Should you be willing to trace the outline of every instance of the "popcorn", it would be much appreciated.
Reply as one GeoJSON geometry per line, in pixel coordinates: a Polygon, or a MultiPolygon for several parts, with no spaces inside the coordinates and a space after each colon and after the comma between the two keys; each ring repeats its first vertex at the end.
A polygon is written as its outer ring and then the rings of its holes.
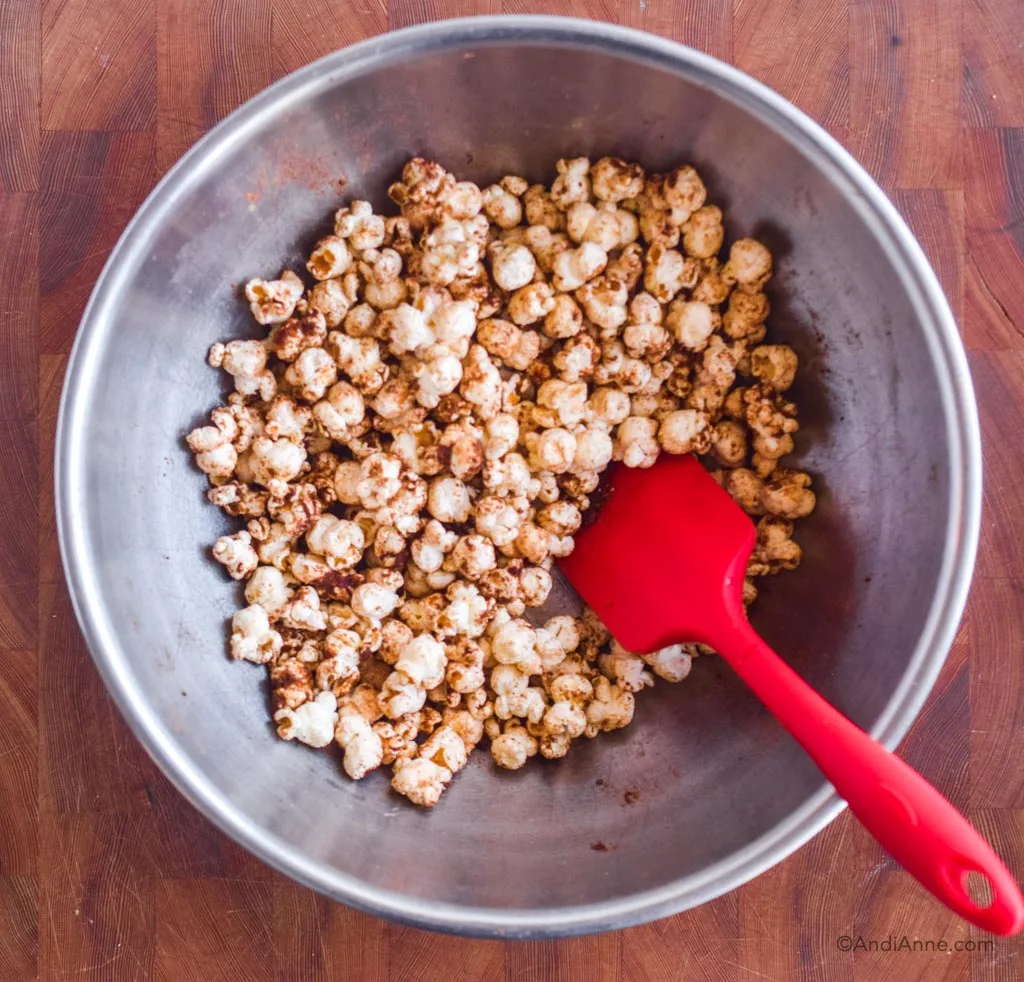
{"type": "Polygon", "coordinates": [[[780,469],[776,471],[771,480],[765,483],[760,495],[760,502],[765,511],[772,515],[791,520],[805,517],[813,511],[816,501],[814,493],[809,487],[811,480],[809,475],[797,471],[780,469]]]}
{"type": "Polygon", "coordinates": [[[324,651],[327,656],[318,664],[315,675],[318,687],[323,690],[331,689],[338,697],[349,692],[359,679],[360,671],[360,637],[356,632],[337,628],[327,635],[324,642],[324,651]]]}
{"type": "Polygon", "coordinates": [[[750,338],[755,342],[762,340],[765,334],[764,322],[769,314],[769,302],[763,293],[752,293],[741,290],[737,290],[729,295],[728,308],[722,318],[723,332],[729,338],[738,340],[750,338]]]}
{"type": "Polygon", "coordinates": [[[437,286],[448,286],[458,277],[472,276],[476,272],[480,259],[480,247],[467,233],[465,225],[457,220],[447,220],[424,237],[420,269],[421,275],[430,283],[437,286]]]}
{"type": "Polygon", "coordinates": [[[384,755],[383,743],[380,737],[373,729],[370,722],[356,712],[345,712],[338,717],[334,735],[335,739],[344,752],[343,766],[347,775],[354,780],[359,780],[382,764],[384,755]]]}
{"type": "Polygon", "coordinates": [[[365,545],[365,537],[362,529],[356,522],[339,519],[332,515],[322,515],[306,534],[306,543],[314,553],[321,554],[331,569],[344,570],[355,566],[362,557],[365,545]]]}
{"type": "Polygon", "coordinates": [[[739,421],[724,419],[715,425],[711,435],[711,452],[719,463],[725,467],[737,467],[742,465],[747,455],[747,434],[746,429],[739,421]]]}
{"type": "Polygon", "coordinates": [[[683,166],[674,169],[667,174],[654,177],[647,184],[646,190],[654,207],[667,209],[672,212],[673,220],[681,224],[706,203],[706,188],[695,168],[688,166],[683,166]]]}
{"type": "Polygon", "coordinates": [[[485,599],[473,584],[456,580],[447,589],[448,604],[436,620],[435,629],[440,637],[462,636],[473,638],[483,635],[494,606],[485,599]]]}
{"type": "Polygon", "coordinates": [[[689,271],[683,257],[677,250],[654,244],[648,251],[644,274],[644,289],[662,304],[670,302],[683,287],[693,285],[688,275],[689,271]]]}
{"type": "Polygon", "coordinates": [[[355,387],[344,381],[339,381],[332,385],[327,394],[325,399],[315,404],[312,411],[314,417],[328,436],[337,441],[343,443],[347,441],[355,430],[363,421],[365,414],[365,407],[362,395],[355,387]]]}
{"type": "Polygon", "coordinates": [[[393,309],[384,312],[378,320],[378,328],[385,339],[392,354],[399,355],[432,345],[435,341],[434,335],[427,322],[426,316],[417,308],[406,303],[402,303],[393,309]]]}
{"type": "Polygon", "coordinates": [[[455,180],[441,165],[421,158],[413,158],[403,168],[401,181],[388,187],[388,196],[402,207],[403,215],[411,229],[420,230],[430,222],[438,219],[442,205],[454,188],[455,180]]]}
{"type": "Polygon", "coordinates": [[[571,740],[582,736],[587,726],[587,717],[583,708],[569,701],[558,701],[547,708],[543,718],[544,729],[549,736],[566,736],[571,740]]]}
{"type": "Polygon", "coordinates": [[[647,417],[629,416],[618,426],[615,453],[616,458],[629,467],[651,467],[657,459],[659,447],[656,437],[658,426],[656,421],[647,417]]]}
{"type": "Polygon", "coordinates": [[[696,258],[709,258],[715,256],[721,248],[724,239],[723,218],[721,210],[714,205],[707,205],[694,212],[684,227],[683,242],[687,255],[696,258]]]}
{"type": "Polygon", "coordinates": [[[444,679],[447,658],[444,646],[430,634],[422,633],[413,638],[402,650],[395,664],[395,670],[423,689],[430,689],[440,684],[444,679]]]}
{"type": "Polygon", "coordinates": [[[250,605],[259,605],[271,618],[276,619],[290,599],[293,591],[287,584],[280,570],[271,566],[259,566],[250,577],[245,588],[245,598],[250,605]]]}
{"type": "Polygon", "coordinates": [[[394,611],[399,604],[399,599],[396,592],[376,583],[364,583],[356,588],[352,593],[351,605],[354,612],[369,621],[377,623],[394,611]]]}
{"type": "Polygon", "coordinates": [[[304,290],[303,282],[293,271],[284,269],[278,280],[268,281],[254,278],[245,285],[245,294],[250,303],[250,308],[256,321],[263,325],[275,324],[287,320],[292,314],[304,290]]]}
{"type": "Polygon", "coordinates": [[[574,202],[587,200],[590,195],[591,187],[589,174],[590,168],[590,160],[584,157],[570,159],[561,159],[557,163],[558,176],[552,185],[550,195],[552,202],[561,209],[565,209],[574,202]]]}
{"type": "Polygon", "coordinates": [[[480,189],[473,182],[457,182],[443,202],[443,212],[454,218],[465,220],[473,218],[480,212],[483,205],[483,198],[480,189]]]}
{"type": "Polygon", "coordinates": [[[561,536],[571,535],[579,529],[582,517],[578,508],[570,502],[559,500],[547,505],[538,511],[536,521],[539,526],[556,535],[561,536]]]}
{"type": "Polygon", "coordinates": [[[552,362],[562,380],[570,383],[582,380],[589,381],[594,378],[595,370],[600,358],[600,349],[596,341],[587,334],[579,334],[568,339],[554,356],[552,362]]]}
{"type": "Polygon", "coordinates": [[[486,679],[483,666],[484,658],[484,651],[476,641],[464,636],[446,648],[447,659],[445,682],[451,690],[464,694],[468,694],[483,690],[486,679]]]}
{"type": "MultiPolygon", "coordinates": [[[[539,270],[548,276],[552,273],[555,261],[560,254],[571,247],[571,239],[563,232],[553,231],[543,224],[537,224],[527,227],[522,233],[522,238],[533,253],[539,270]]],[[[564,217],[555,208],[556,224],[564,222],[564,217]]]]}
{"type": "Polygon", "coordinates": [[[271,628],[267,612],[263,607],[253,604],[236,612],[232,619],[232,630],[230,642],[230,651],[232,658],[239,660],[243,659],[259,664],[263,664],[277,657],[281,650],[282,642],[280,634],[271,628]]]}
{"type": "Polygon", "coordinates": [[[510,293],[532,282],[536,269],[535,259],[526,245],[498,240],[491,244],[488,251],[491,263],[491,275],[500,289],[510,293]]]}
{"type": "Polygon", "coordinates": [[[186,442],[195,455],[196,465],[214,481],[223,483],[233,475],[238,458],[238,454],[233,444],[239,433],[237,422],[232,414],[222,406],[211,413],[211,420],[214,425],[198,427],[190,432],[186,438],[186,442]]]}
{"type": "Polygon", "coordinates": [[[797,357],[793,349],[786,345],[762,345],[753,349],[750,354],[751,375],[768,385],[778,392],[785,392],[793,383],[798,365],[797,357]]]}
{"type": "Polygon", "coordinates": [[[376,339],[368,337],[353,338],[342,332],[332,332],[328,337],[328,349],[340,370],[349,377],[353,386],[364,395],[376,393],[387,380],[390,368],[382,361],[380,345],[376,339]]]}
{"type": "Polygon", "coordinates": [[[473,345],[465,359],[462,379],[459,389],[460,394],[470,405],[474,407],[479,418],[485,421],[496,415],[501,408],[502,392],[502,382],[500,374],[490,359],[485,349],[479,345],[473,345]]]}
{"type": "Polygon", "coordinates": [[[429,592],[420,599],[408,600],[402,604],[398,613],[402,620],[416,632],[431,632],[435,630],[438,617],[446,606],[444,596],[438,592],[429,592]]]}
{"type": "Polygon", "coordinates": [[[382,217],[374,214],[370,203],[365,201],[353,201],[349,207],[341,209],[335,213],[335,236],[347,240],[348,245],[359,252],[372,249],[378,249],[384,243],[385,233],[385,222],[382,217]]]}
{"type": "Polygon", "coordinates": [[[259,559],[256,551],[251,544],[253,538],[248,531],[242,531],[232,535],[221,536],[217,540],[212,551],[213,558],[225,567],[232,579],[238,580],[246,578],[259,566],[259,559]]]}
{"type": "Polygon", "coordinates": [[[502,458],[516,446],[519,438],[519,424],[515,417],[506,413],[499,413],[487,421],[484,430],[484,455],[487,460],[494,460],[502,458]]]}
{"type": "Polygon", "coordinates": [[[337,718],[337,701],[332,692],[319,692],[314,699],[306,701],[296,708],[281,708],[274,714],[278,735],[285,740],[296,739],[309,746],[319,748],[329,745],[334,738],[334,731],[337,718]]]}
{"type": "Polygon", "coordinates": [[[764,509],[761,499],[764,492],[764,485],[760,478],[753,472],[746,468],[739,467],[726,473],[724,488],[730,495],[749,515],[763,515],[764,509]]]}
{"type": "Polygon", "coordinates": [[[588,318],[599,327],[614,334],[627,320],[628,289],[625,284],[606,277],[599,276],[581,286],[576,292],[576,297],[582,306],[588,318]]]}
{"type": "Polygon", "coordinates": [[[612,204],[606,204],[596,207],[588,202],[578,202],[568,208],[566,225],[569,238],[577,243],[592,242],[607,252],[626,245],[637,239],[638,227],[635,216],[628,212],[617,208],[612,204]]]}
{"type": "Polygon", "coordinates": [[[455,391],[462,379],[463,367],[459,359],[451,354],[441,352],[426,360],[419,362],[413,367],[413,376],[417,382],[416,399],[418,403],[428,409],[435,408],[443,396],[455,391]]]}
{"type": "Polygon", "coordinates": [[[269,488],[275,482],[288,482],[298,476],[306,459],[306,452],[303,447],[287,439],[272,439],[268,437],[259,437],[254,440],[249,459],[253,482],[269,488]]]}
{"type": "Polygon", "coordinates": [[[565,226],[565,218],[556,205],[551,196],[542,185],[533,185],[524,193],[523,200],[527,221],[530,226],[543,226],[551,232],[557,232],[565,226]]]}
{"type": "Polygon", "coordinates": [[[383,507],[401,491],[402,460],[393,454],[380,452],[371,454],[364,458],[360,466],[360,479],[355,488],[363,508],[374,509],[383,507]]]}
{"type": "Polygon", "coordinates": [[[285,571],[293,557],[292,553],[293,537],[286,526],[280,522],[271,522],[264,517],[259,523],[250,523],[250,533],[257,542],[256,551],[261,563],[285,571]]]}
{"type": "Polygon", "coordinates": [[[617,389],[609,387],[595,389],[588,402],[588,407],[596,421],[608,427],[615,426],[625,421],[630,416],[630,399],[628,395],[617,389]]]}
{"type": "Polygon", "coordinates": [[[220,367],[234,377],[235,390],[242,396],[258,396],[262,399],[269,400],[276,390],[276,379],[266,368],[267,350],[259,341],[246,341],[236,340],[224,345],[216,344],[211,347],[208,357],[208,363],[213,367],[220,367]]]}
{"type": "Polygon", "coordinates": [[[280,608],[280,618],[283,625],[297,630],[320,631],[326,630],[327,624],[326,616],[320,605],[320,599],[316,589],[308,585],[297,588],[289,601],[280,608]]]}
{"type": "Polygon", "coordinates": [[[401,759],[395,762],[392,783],[393,789],[414,803],[426,807],[431,807],[437,803],[445,788],[452,778],[452,771],[428,759],[420,757],[413,759],[401,759]]]}
{"type": "Polygon", "coordinates": [[[757,542],[748,567],[748,574],[759,575],[776,572],[782,569],[792,569],[798,566],[802,557],[800,546],[792,540],[793,526],[792,522],[770,514],[759,521],[757,527],[757,542]]]}
{"type": "Polygon", "coordinates": [[[570,292],[576,290],[589,280],[599,275],[606,267],[608,260],[607,252],[594,242],[584,242],[576,248],[560,253],[555,260],[553,268],[553,285],[557,291],[570,292]]]}
{"type": "Polygon", "coordinates": [[[524,326],[532,324],[543,319],[553,310],[555,305],[554,292],[548,284],[542,281],[538,281],[522,287],[514,292],[509,299],[507,308],[510,319],[519,326],[524,326]]]}
{"type": "Polygon", "coordinates": [[[323,510],[315,484],[288,484],[283,494],[277,489],[268,497],[267,510],[271,518],[283,527],[283,534],[290,539],[297,539],[312,527],[323,510]]]}
{"type": "Polygon", "coordinates": [[[426,690],[420,686],[401,671],[394,671],[385,680],[380,692],[380,704],[386,716],[393,720],[418,711],[422,708],[426,700],[426,690]]]}
{"type": "Polygon", "coordinates": [[[600,732],[606,732],[624,727],[631,722],[635,706],[633,694],[609,682],[607,678],[600,676],[593,682],[594,698],[586,708],[587,727],[585,732],[587,736],[593,736],[600,732]]]}
{"type": "Polygon", "coordinates": [[[520,725],[507,725],[505,731],[491,740],[491,754],[496,764],[504,769],[513,770],[519,769],[525,765],[529,757],[536,755],[539,748],[538,741],[524,728],[520,725]]]}
{"type": "Polygon", "coordinates": [[[527,437],[527,444],[530,449],[530,464],[534,469],[548,471],[552,473],[562,473],[572,466],[576,450],[576,438],[570,431],[562,427],[552,427],[541,432],[539,436],[531,434],[527,437]]]}
{"type": "Polygon", "coordinates": [[[522,219],[523,211],[519,197],[500,185],[493,185],[482,192],[482,207],[488,218],[500,228],[506,229],[518,226],[522,219]]]}
{"type": "Polygon", "coordinates": [[[645,180],[644,170],[638,165],[629,163],[617,158],[605,157],[596,162],[591,169],[590,177],[594,196],[602,201],[613,202],[620,202],[624,200],[634,198],[643,191],[645,180]]]}
{"type": "Polygon", "coordinates": [[[730,248],[729,259],[722,269],[722,277],[727,282],[735,282],[740,289],[746,292],[756,292],[762,289],[772,273],[772,256],[764,245],[754,239],[744,238],[734,242],[730,248]]]}
{"type": "Polygon", "coordinates": [[[619,213],[622,241],[630,242],[616,254],[610,257],[604,273],[605,278],[611,283],[624,286],[629,293],[635,290],[643,273],[644,268],[643,247],[635,241],[637,233],[635,220],[629,212],[621,211],[619,213]]]}
{"type": "Polygon", "coordinates": [[[679,682],[686,678],[692,668],[692,656],[687,650],[685,645],[677,644],[657,650],[652,653],[642,656],[644,662],[656,676],[670,682],[679,682]]]}
{"type": "Polygon", "coordinates": [[[363,260],[359,265],[359,271],[364,280],[363,292],[366,303],[377,310],[384,311],[394,308],[404,301],[407,295],[407,286],[401,276],[403,261],[399,253],[392,249],[368,250],[363,253],[363,260]]]}
{"type": "Polygon", "coordinates": [[[641,657],[622,648],[618,643],[613,641],[610,653],[601,655],[598,660],[601,671],[616,684],[617,688],[625,693],[632,693],[654,684],[651,674],[646,671],[645,664],[641,657]]]}
{"type": "Polygon", "coordinates": [[[504,362],[508,367],[519,370],[524,370],[530,367],[540,353],[541,344],[539,334],[530,330],[522,330],[510,322],[498,319],[489,319],[480,323],[477,330],[477,339],[488,353],[504,362]]]}
{"type": "Polygon", "coordinates": [[[672,332],[679,344],[688,350],[701,351],[707,346],[708,340],[716,328],[716,316],[709,305],[700,301],[676,300],[670,307],[666,320],[666,325],[672,332]]]}
{"type": "Polygon", "coordinates": [[[636,358],[642,358],[650,362],[659,362],[671,349],[672,339],[669,332],[656,323],[642,321],[638,323],[627,324],[623,332],[622,337],[628,354],[636,358]]]}
{"type": "Polygon", "coordinates": [[[319,240],[306,264],[314,284],[307,290],[294,272],[246,284],[246,296],[266,338],[213,344],[206,360],[231,375],[235,392],[185,439],[210,484],[208,500],[247,523],[244,529],[216,539],[213,557],[245,585],[246,604],[231,620],[230,655],[267,666],[279,736],[319,747],[338,742],[346,774],[356,781],[378,767],[393,766],[392,787],[416,804],[432,806],[486,736],[496,765],[517,770],[531,757],[564,758],[575,740],[628,725],[636,691],[688,676],[699,645],[675,645],[641,656],[620,648],[590,610],[531,624],[523,615],[550,599],[553,561],[567,555],[609,465],[651,467],[661,452],[705,454],[719,483],[759,524],[743,587],[745,606],[757,596],[753,578],[795,567],[803,557],[792,524],[815,507],[810,476],[785,465],[797,428],[796,407],[786,399],[799,363],[787,345],[766,343],[772,254],[754,239],[737,239],[722,262],[723,216],[692,166],[651,175],[626,160],[561,159],[550,191],[511,174],[483,189],[420,157],[409,161],[388,192],[402,214],[385,220],[364,200],[336,211],[333,233],[319,240]]]}
{"type": "Polygon", "coordinates": [[[552,338],[568,338],[578,334],[582,328],[583,324],[582,313],[579,306],[570,294],[561,293],[553,298],[552,307],[545,316],[543,329],[545,334],[552,338]]]}
{"type": "Polygon", "coordinates": [[[432,480],[429,485],[427,504],[428,511],[436,519],[442,522],[464,522],[470,517],[471,499],[469,490],[465,484],[457,478],[449,476],[441,476],[432,480]]]}
{"type": "Polygon", "coordinates": [[[665,451],[672,454],[683,454],[693,452],[705,452],[707,440],[703,438],[707,427],[707,417],[692,409],[682,409],[668,414],[661,422],[657,436],[658,442],[665,451]]]}
{"type": "MultiPolygon", "coordinates": [[[[552,579],[547,570],[537,566],[525,568],[520,576],[520,594],[523,601],[528,607],[540,607],[547,599],[552,587],[552,579]]],[[[563,555],[571,551],[572,543],[570,538],[567,550],[563,555]]]]}
{"type": "Polygon", "coordinates": [[[481,534],[489,538],[496,547],[504,546],[514,541],[522,521],[518,512],[508,503],[508,499],[495,496],[485,496],[477,501],[474,511],[475,529],[481,534]]]}
{"type": "Polygon", "coordinates": [[[328,236],[317,243],[306,265],[311,275],[318,280],[324,280],[339,276],[347,270],[351,262],[351,258],[345,240],[337,236],[328,236]]]}
{"type": "Polygon", "coordinates": [[[459,538],[452,552],[445,562],[444,567],[447,571],[458,573],[466,579],[473,581],[478,579],[486,572],[494,567],[496,560],[494,546],[491,540],[480,534],[472,534],[459,538]]]}
{"type": "Polygon", "coordinates": [[[327,390],[337,379],[337,366],[333,359],[324,349],[317,347],[303,350],[284,372],[284,379],[294,390],[296,396],[305,402],[314,403],[323,398],[327,390]]]}
{"type": "Polygon", "coordinates": [[[275,440],[284,438],[298,444],[302,443],[305,435],[311,427],[313,415],[309,407],[298,404],[289,396],[279,393],[268,405],[262,425],[265,435],[275,440]]]}
{"type": "Polygon", "coordinates": [[[334,488],[338,501],[350,505],[360,504],[358,489],[359,484],[362,479],[362,470],[359,461],[343,461],[338,465],[334,478],[334,488]]]}
{"type": "Polygon", "coordinates": [[[525,676],[539,673],[540,665],[535,648],[535,630],[523,619],[514,619],[505,623],[498,628],[491,641],[491,649],[493,656],[498,663],[514,667],[525,676]]]}

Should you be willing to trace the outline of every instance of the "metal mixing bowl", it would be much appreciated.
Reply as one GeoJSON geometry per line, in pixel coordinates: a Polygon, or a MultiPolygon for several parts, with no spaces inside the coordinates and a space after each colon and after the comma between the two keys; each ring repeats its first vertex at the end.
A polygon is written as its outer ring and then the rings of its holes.
{"type": "Polygon", "coordinates": [[[750,879],[790,853],[837,815],[842,805],[807,758],[720,662],[704,657],[686,683],[642,693],[631,728],[577,745],[564,762],[539,761],[517,773],[497,772],[482,751],[432,812],[417,810],[390,792],[384,772],[354,784],[341,775],[336,755],[278,741],[271,730],[263,669],[227,660],[224,627],[241,594],[208,557],[209,544],[230,525],[204,498],[205,480],[194,468],[181,438],[221,396],[222,379],[203,363],[209,343],[255,329],[237,290],[242,280],[299,262],[345,194],[385,203],[382,190],[412,154],[432,155],[464,177],[485,183],[510,172],[550,181],[558,156],[617,154],[657,169],[692,161],[727,214],[727,233],[760,235],[776,254],[771,330],[800,352],[801,464],[815,473],[820,508],[802,527],[803,568],[766,584],[754,616],[763,633],[824,696],[891,748],[915,718],[947,654],[966,596],[979,527],[980,459],[975,404],[957,330],[934,275],[902,220],[863,170],[825,133],[779,96],[710,57],[641,33],[576,20],[518,17],[443,22],[383,36],[336,53],[284,79],[240,109],[197,145],[157,187],[115,249],[86,311],[68,373],[57,450],[58,511],[65,566],[77,613],[99,669],[137,736],[185,795],[232,838],[296,880],[349,904],[418,925],[481,935],[540,936],[617,928],[697,905],[750,879]]]}

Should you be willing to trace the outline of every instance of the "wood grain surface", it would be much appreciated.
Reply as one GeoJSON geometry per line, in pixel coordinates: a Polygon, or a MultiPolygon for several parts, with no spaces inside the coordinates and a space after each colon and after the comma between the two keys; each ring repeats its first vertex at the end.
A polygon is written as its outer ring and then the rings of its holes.
{"type": "Polygon", "coordinates": [[[982,547],[969,607],[941,681],[901,751],[975,820],[1019,874],[1024,872],[1024,11],[1019,0],[266,0],[0,0],[0,600],[0,980],[346,980],[350,982],[628,982],[784,980],[1006,982],[1024,979],[1024,939],[990,941],[929,900],[845,814],[797,854],[738,891],[678,917],[614,934],[559,942],[507,943],[456,939],[391,925],[337,906],[283,879],[232,844],[189,807],[150,762],[114,709],[86,653],[64,586],[56,545],[51,460],[61,381],[80,314],[110,248],[155,181],[208,127],[267,84],[319,55],[384,30],[444,16],[507,12],[563,13],[608,20],[663,34],[724,58],[776,88],[826,126],[864,162],[905,214],[933,261],[962,325],[981,405],[986,475],[982,547]],[[950,952],[842,951],[840,939],[903,937],[948,945],[950,952]]]}

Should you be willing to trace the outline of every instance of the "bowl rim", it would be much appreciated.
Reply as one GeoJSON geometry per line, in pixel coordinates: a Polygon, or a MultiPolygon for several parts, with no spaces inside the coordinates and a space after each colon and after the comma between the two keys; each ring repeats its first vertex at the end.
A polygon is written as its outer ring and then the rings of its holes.
{"type": "Polygon", "coordinates": [[[739,851],[699,872],[648,891],[594,903],[557,908],[506,909],[439,903],[376,887],[315,862],[232,806],[189,758],[143,696],[114,632],[92,570],[95,560],[84,532],[86,444],[79,433],[96,380],[98,360],[131,256],[138,252],[193,179],[260,123],[264,115],[346,77],[408,57],[496,42],[568,45],[631,58],[713,88],[778,132],[843,189],[900,276],[926,337],[940,389],[948,435],[950,502],[938,583],[929,613],[901,680],[870,732],[892,750],[917,716],[949,652],[966,602],[978,544],[982,488],[980,427],[967,360],[953,315],[933,270],[909,228],[877,184],[836,140],[786,99],[739,70],[701,52],[639,30],[575,18],[525,15],[500,15],[438,21],[390,32],[340,49],[285,76],[234,111],[195,144],[157,184],[124,231],[102,271],[82,317],[65,376],[55,444],[55,499],[60,550],[73,608],[97,669],[132,731],[175,787],[223,832],[278,871],[327,896],[368,913],[424,928],[481,937],[556,937],[617,929],[687,910],[742,885],[791,854],[835,818],[846,805],[827,783],[786,819],[739,851]]]}

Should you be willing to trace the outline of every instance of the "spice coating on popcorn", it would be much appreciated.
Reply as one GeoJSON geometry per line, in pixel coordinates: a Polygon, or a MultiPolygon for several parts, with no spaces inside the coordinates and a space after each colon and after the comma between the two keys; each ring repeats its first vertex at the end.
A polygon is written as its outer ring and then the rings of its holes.
{"type": "Polygon", "coordinates": [[[725,216],[689,165],[659,175],[617,158],[559,160],[549,188],[510,174],[482,189],[429,160],[412,159],[387,191],[401,214],[378,216],[368,202],[355,200],[335,214],[334,231],[315,245],[304,267],[247,283],[245,297],[266,338],[214,344],[207,362],[230,375],[234,390],[186,440],[211,485],[207,498],[245,526],[216,540],[211,554],[244,588],[246,604],[231,620],[231,657],[268,666],[277,734],[316,748],[338,743],[350,779],[390,766],[394,790],[424,807],[434,806],[478,745],[486,741],[497,766],[517,770],[535,756],[563,758],[574,741],[629,725],[639,693],[659,680],[684,680],[703,647],[679,644],[641,657],[620,647],[591,612],[530,620],[551,592],[553,562],[569,553],[607,466],[651,467],[661,453],[701,455],[725,489],[759,524],[743,596],[749,605],[758,595],[752,578],[795,568],[802,558],[792,530],[816,505],[809,475],[780,463],[794,448],[797,408],[786,396],[800,366],[786,344],[766,343],[772,253],[751,237],[726,243],[725,216]]]}

